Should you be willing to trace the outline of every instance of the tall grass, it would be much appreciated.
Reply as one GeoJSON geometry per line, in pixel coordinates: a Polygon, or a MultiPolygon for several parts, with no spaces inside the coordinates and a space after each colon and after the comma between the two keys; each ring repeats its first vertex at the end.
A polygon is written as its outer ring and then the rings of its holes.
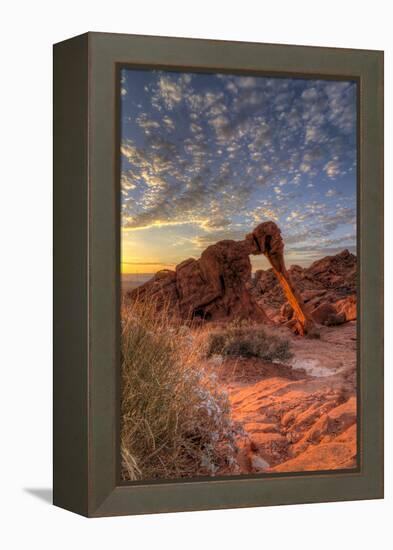
{"type": "Polygon", "coordinates": [[[145,302],[122,305],[121,352],[122,356],[121,427],[122,476],[124,480],[188,477],[198,475],[213,475],[236,470],[235,426],[231,422],[228,397],[202,368],[205,340],[202,332],[182,325],[171,318],[169,307],[165,307],[158,312],[154,304],[145,302]]]}

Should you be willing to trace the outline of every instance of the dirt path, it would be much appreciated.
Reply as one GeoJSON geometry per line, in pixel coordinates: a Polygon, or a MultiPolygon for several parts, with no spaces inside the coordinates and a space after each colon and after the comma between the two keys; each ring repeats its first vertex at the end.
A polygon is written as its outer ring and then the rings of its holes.
{"type": "Polygon", "coordinates": [[[287,365],[268,363],[256,359],[226,360],[222,367],[221,378],[229,393],[233,411],[233,418],[242,424],[245,434],[238,439],[239,452],[238,459],[242,473],[325,470],[355,468],[356,461],[356,323],[348,323],[338,327],[322,327],[320,341],[286,335],[291,338],[294,356],[287,365]]]}

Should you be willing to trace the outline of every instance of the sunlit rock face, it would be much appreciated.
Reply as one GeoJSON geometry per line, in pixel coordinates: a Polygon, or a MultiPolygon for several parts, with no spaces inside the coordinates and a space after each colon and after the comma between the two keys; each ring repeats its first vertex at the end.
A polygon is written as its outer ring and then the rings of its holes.
{"type": "Polygon", "coordinates": [[[269,319],[253,297],[249,290],[251,283],[251,263],[244,243],[240,241],[224,240],[208,247],[198,260],[191,258],[184,261],[177,265],[175,271],[159,272],[149,281],[142,286],[137,288],[130,293],[131,299],[154,301],[159,309],[163,308],[167,304],[174,305],[173,312],[179,314],[183,320],[220,321],[239,319],[246,319],[264,323],[268,323],[269,319]]]}
{"type": "MultiPolygon", "coordinates": [[[[333,256],[327,256],[315,262],[306,268],[294,265],[288,271],[288,277],[297,292],[301,297],[307,310],[317,324],[330,326],[356,320],[357,316],[357,293],[356,289],[357,265],[357,258],[346,249],[333,256]]],[[[272,269],[259,270],[254,274],[252,293],[263,308],[268,312],[272,310],[279,321],[286,322],[292,318],[293,311],[272,269]]]]}
{"type": "Polygon", "coordinates": [[[339,324],[356,318],[356,257],[346,250],[335,256],[322,258],[306,269],[296,266],[287,271],[284,256],[284,244],[280,230],[273,221],[260,223],[243,241],[223,240],[206,248],[199,259],[190,258],[177,265],[175,270],[162,270],[143,285],[133,290],[128,296],[133,300],[148,300],[159,309],[170,307],[171,314],[185,320],[216,321],[247,320],[263,323],[270,323],[274,320],[285,324],[297,334],[317,335],[317,324],[339,324]],[[250,255],[265,255],[271,266],[271,270],[258,271],[253,280],[250,255]],[[271,315],[271,309],[277,310],[271,315]]]}
{"type": "Polygon", "coordinates": [[[190,259],[178,265],[176,269],[177,279],[177,287],[181,314],[183,318],[199,318],[207,320],[246,319],[251,319],[255,321],[266,322],[267,318],[263,310],[252,297],[247,286],[251,281],[251,262],[242,242],[225,240],[210,246],[203,252],[199,260],[190,259]]]}

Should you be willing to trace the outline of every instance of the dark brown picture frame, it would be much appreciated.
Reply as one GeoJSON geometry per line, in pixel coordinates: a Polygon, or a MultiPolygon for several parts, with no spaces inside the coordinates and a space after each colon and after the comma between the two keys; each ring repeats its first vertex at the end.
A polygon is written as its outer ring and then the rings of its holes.
{"type": "Polygon", "coordinates": [[[88,517],[346,500],[383,498],[383,52],[356,50],[94,33],[88,33],[54,45],[54,489],[54,504],[88,517]],[[222,72],[357,80],[359,85],[358,122],[358,256],[359,260],[358,353],[360,464],[358,470],[292,474],[282,474],[123,484],[119,477],[119,336],[120,234],[118,146],[118,71],[120,66],[131,66],[212,72],[222,72]]]}

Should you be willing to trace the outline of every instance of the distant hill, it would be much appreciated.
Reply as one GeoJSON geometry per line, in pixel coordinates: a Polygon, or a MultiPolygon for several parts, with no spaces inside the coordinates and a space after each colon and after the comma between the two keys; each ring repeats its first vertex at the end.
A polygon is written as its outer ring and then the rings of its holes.
{"type": "Polygon", "coordinates": [[[142,285],[146,282],[153,277],[154,274],[150,273],[137,273],[133,274],[121,274],[121,282],[122,292],[126,293],[142,285]]]}

